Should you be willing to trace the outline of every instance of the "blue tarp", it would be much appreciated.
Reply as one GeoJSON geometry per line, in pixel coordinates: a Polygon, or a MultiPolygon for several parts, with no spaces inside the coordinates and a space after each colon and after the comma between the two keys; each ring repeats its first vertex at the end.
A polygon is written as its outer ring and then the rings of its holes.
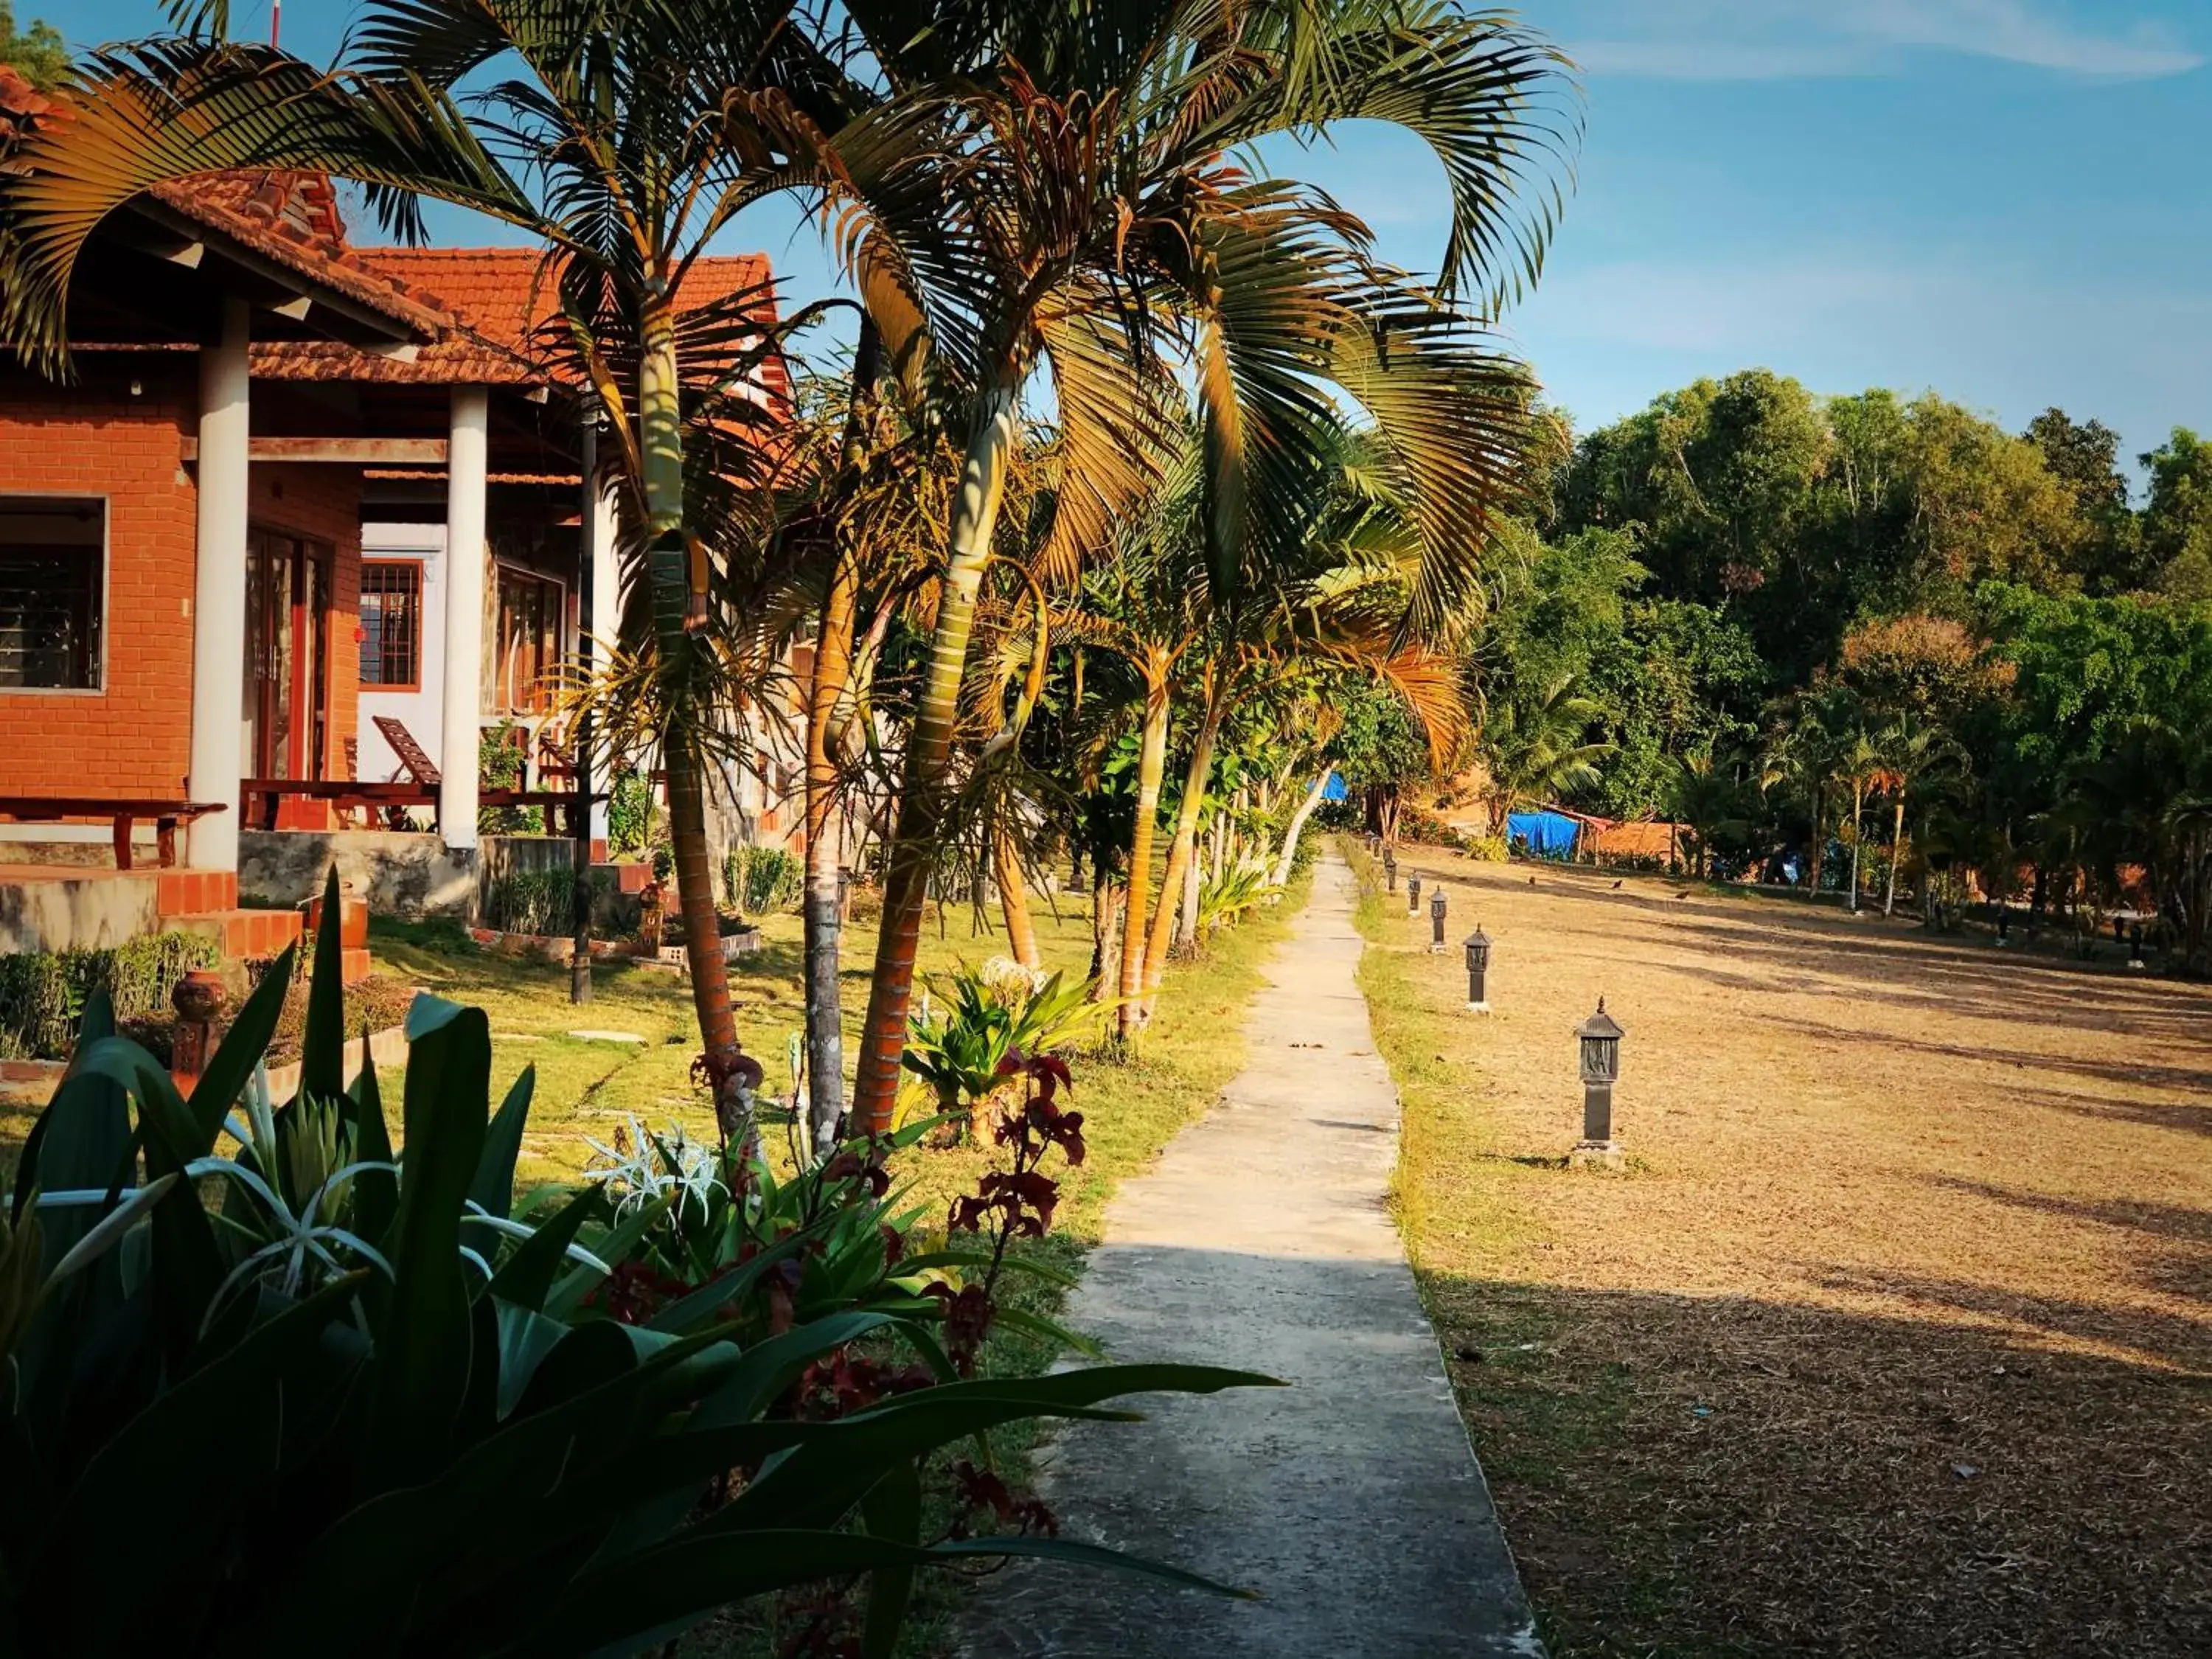
{"type": "Polygon", "coordinates": [[[1509,815],[1508,822],[1508,842],[1537,857],[1564,860],[1572,856],[1580,828],[1577,820],[1560,813],[1541,811],[1509,815]]]}
{"type": "Polygon", "coordinates": [[[1340,774],[1332,770],[1325,783],[1322,798],[1323,801],[1334,803],[1348,800],[1350,792],[1340,774]]]}

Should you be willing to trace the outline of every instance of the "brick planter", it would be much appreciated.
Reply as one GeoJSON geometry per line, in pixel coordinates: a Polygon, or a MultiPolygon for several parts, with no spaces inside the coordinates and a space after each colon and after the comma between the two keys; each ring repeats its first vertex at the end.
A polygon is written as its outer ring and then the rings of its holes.
{"type": "MultiPolygon", "coordinates": [[[[7,1060],[0,1061],[0,1103],[42,1106],[50,1100],[67,1071],[66,1060],[7,1060]]],[[[369,1036],[370,1054],[380,1071],[404,1063],[408,1049],[404,1026],[392,1026],[369,1036]]],[[[269,1069],[271,1100],[280,1103],[297,1091],[302,1066],[297,1061],[269,1069]]],[[[349,1038],[346,1046],[347,1083],[358,1075],[359,1037],[349,1038]]],[[[174,1076],[179,1090],[188,1094],[194,1079],[174,1076]]]]}

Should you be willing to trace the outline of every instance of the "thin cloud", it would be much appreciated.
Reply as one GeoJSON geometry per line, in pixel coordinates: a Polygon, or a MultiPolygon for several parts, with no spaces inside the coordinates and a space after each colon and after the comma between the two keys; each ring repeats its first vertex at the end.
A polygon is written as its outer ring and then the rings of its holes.
{"type": "Polygon", "coordinates": [[[2172,30],[2145,21],[2114,28],[2102,14],[2095,28],[2070,20],[2047,0],[1856,0],[1847,6],[1796,0],[1674,0],[1664,6],[1613,7],[1612,16],[1646,27],[1577,44],[1574,54],[1592,73],[1687,80],[1790,79],[1856,75],[1877,71],[1910,51],[1948,52],[2087,77],[2148,79],[2185,74],[2203,65],[2206,58],[2172,30]]]}

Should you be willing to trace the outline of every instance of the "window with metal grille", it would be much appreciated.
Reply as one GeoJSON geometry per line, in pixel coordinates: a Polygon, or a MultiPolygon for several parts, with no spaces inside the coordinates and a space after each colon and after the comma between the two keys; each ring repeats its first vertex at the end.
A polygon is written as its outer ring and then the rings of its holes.
{"type": "Polygon", "coordinates": [[[106,529],[104,501],[88,498],[0,496],[0,690],[96,690],[101,688],[106,529]]]}
{"type": "Polygon", "coordinates": [[[365,561],[362,566],[360,684],[386,690],[411,690],[420,687],[422,564],[414,561],[365,561]]]}

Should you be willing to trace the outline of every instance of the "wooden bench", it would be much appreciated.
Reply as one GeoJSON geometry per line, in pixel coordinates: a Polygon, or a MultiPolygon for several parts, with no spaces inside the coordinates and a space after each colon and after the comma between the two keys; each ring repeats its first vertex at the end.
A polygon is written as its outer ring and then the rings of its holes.
{"type": "Polygon", "coordinates": [[[374,824],[376,815],[413,807],[428,807],[434,816],[439,799],[439,789],[409,782],[374,783],[343,780],[305,780],[278,778],[254,778],[242,781],[241,793],[246,820],[259,829],[272,830],[276,827],[278,803],[284,798],[325,801],[343,811],[361,809],[374,824]]]}
{"type": "Polygon", "coordinates": [[[157,826],[158,862],[162,868],[175,867],[177,827],[205,815],[227,810],[223,804],[186,800],[105,797],[0,796],[0,820],[24,823],[49,823],[68,818],[106,819],[112,823],[116,868],[127,872],[133,867],[131,841],[135,822],[150,818],[157,826]]]}
{"type": "MultiPolygon", "coordinates": [[[[247,821],[264,830],[276,827],[277,802],[286,797],[329,802],[343,811],[360,808],[371,817],[410,808],[428,808],[435,821],[440,790],[406,781],[385,783],[264,778],[245,780],[240,786],[247,821]]],[[[567,815],[572,836],[577,797],[573,791],[487,788],[479,792],[480,808],[542,808],[567,815]]],[[[595,802],[607,799],[601,793],[592,797],[595,802]]]]}

